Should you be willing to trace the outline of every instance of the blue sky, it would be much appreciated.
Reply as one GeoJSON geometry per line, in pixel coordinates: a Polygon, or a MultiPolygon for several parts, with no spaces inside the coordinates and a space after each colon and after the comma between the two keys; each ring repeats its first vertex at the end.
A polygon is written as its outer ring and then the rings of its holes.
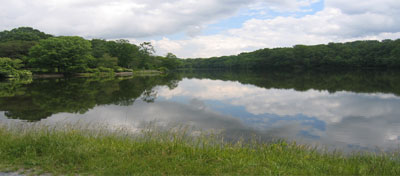
{"type": "Polygon", "coordinates": [[[286,17],[293,16],[298,17],[302,17],[306,15],[312,15],[319,11],[323,10],[324,4],[323,0],[310,4],[312,5],[308,7],[303,7],[300,9],[304,11],[285,12],[271,11],[270,11],[263,13],[259,10],[249,9],[241,9],[237,14],[237,15],[230,17],[226,19],[223,19],[215,23],[208,25],[206,29],[202,32],[202,34],[207,35],[213,35],[218,34],[230,29],[243,27],[242,26],[242,24],[247,21],[251,19],[272,19],[281,16],[286,17]]]}
{"type": "Polygon", "coordinates": [[[182,58],[189,58],[206,57],[237,54],[262,48],[289,47],[298,44],[318,44],[332,42],[343,42],[355,40],[370,40],[395,39],[400,38],[400,1],[396,0],[258,0],[205,0],[199,1],[175,0],[18,0],[0,0],[0,30],[8,30],[22,26],[30,26],[55,35],[78,35],[86,38],[119,39],[123,38],[137,44],[146,41],[151,41],[156,48],[158,56],[171,52],[182,58]]]}
{"type": "MultiPolygon", "coordinates": [[[[254,19],[272,19],[280,16],[287,17],[292,16],[297,18],[302,17],[306,15],[312,15],[319,11],[323,10],[324,6],[324,2],[325,1],[321,0],[313,3],[309,6],[300,8],[300,11],[275,11],[271,10],[266,12],[265,9],[255,9],[243,8],[239,10],[232,17],[224,18],[208,25],[201,31],[196,35],[214,35],[223,33],[230,29],[241,28],[244,23],[249,20],[254,19]]],[[[174,40],[179,40],[186,39],[192,37],[183,32],[179,32],[177,33],[165,36],[162,35],[143,38],[144,39],[152,40],[157,39],[161,39],[164,37],[174,40]]]]}

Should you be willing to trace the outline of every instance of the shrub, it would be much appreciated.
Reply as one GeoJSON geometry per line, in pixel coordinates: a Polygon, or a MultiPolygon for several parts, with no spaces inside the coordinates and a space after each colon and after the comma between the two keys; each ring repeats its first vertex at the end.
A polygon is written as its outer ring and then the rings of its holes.
{"type": "Polygon", "coordinates": [[[124,68],[116,66],[112,69],[114,69],[114,72],[124,72],[124,68]]]}
{"type": "Polygon", "coordinates": [[[32,73],[30,71],[24,70],[17,70],[23,66],[21,65],[23,65],[21,60],[17,59],[14,60],[9,58],[0,58],[0,77],[7,78],[15,78],[28,77],[32,76],[32,73]]]}
{"type": "Polygon", "coordinates": [[[115,71],[111,68],[102,67],[98,67],[99,71],[102,72],[113,72],[115,71]]]}
{"type": "Polygon", "coordinates": [[[169,70],[169,69],[165,67],[161,67],[157,69],[159,70],[157,71],[160,71],[164,73],[168,72],[169,70]]]}
{"type": "Polygon", "coordinates": [[[86,68],[85,72],[88,73],[99,73],[100,72],[99,69],[95,68],[86,68]]]}
{"type": "Polygon", "coordinates": [[[133,72],[133,69],[123,68],[123,72],[133,72]]]}

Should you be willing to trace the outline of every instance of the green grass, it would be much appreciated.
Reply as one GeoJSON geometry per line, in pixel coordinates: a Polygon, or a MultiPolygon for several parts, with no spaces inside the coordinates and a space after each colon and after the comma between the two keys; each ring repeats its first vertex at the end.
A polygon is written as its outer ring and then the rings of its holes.
{"type": "Polygon", "coordinates": [[[122,131],[113,133],[102,131],[92,131],[71,129],[63,130],[57,130],[44,127],[34,127],[16,128],[0,127],[0,171],[27,170],[33,173],[72,174],[95,175],[130,175],[134,174],[153,175],[220,175],[224,174],[233,175],[400,175],[400,160],[398,154],[382,154],[378,155],[370,153],[358,154],[347,156],[337,153],[320,152],[307,146],[281,142],[266,144],[252,142],[247,144],[239,143],[231,144],[223,142],[219,138],[208,135],[203,135],[196,137],[190,137],[185,130],[172,130],[165,132],[148,130],[134,136],[122,131]]]}

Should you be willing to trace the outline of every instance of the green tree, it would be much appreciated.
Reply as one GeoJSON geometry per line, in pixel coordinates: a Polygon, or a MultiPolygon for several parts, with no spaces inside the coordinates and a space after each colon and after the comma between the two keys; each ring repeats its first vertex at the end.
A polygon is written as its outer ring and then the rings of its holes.
{"type": "Polygon", "coordinates": [[[175,69],[177,68],[182,64],[178,57],[172,53],[167,53],[167,55],[162,60],[162,67],[165,67],[169,69],[175,69]]]}
{"type": "Polygon", "coordinates": [[[16,41],[12,41],[0,42],[0,57],[7,57],[17,59],[23,59],[27,56],[28,56],[30,48],[37,44],[37,42],[33,41],[26,41],[14,40],[16,41]]]}
{"type": "Polygon", "coordinates": [[[22,41],[38,41],[42,39],[46,39],[52,37],[52,35],[47,34],[40,31],[32,28],[30,27],[18,27],[20,28],[13,29],[10,31],[6,31],[0,32],[0,42],[13,41],[17,40],[22,41]]]}
{"type": "Polygon", "coordinates": [[[113,57],[108,54],[104,54],[104,55],[96,60],[97,62],[97,67],[100,67],[113,68],[118,65],[118,59],[117,57],[113,57]]]}
{"type": "Polygon", "coordinates": [[[133,44],[132,44],[128,42],[130,41],[121,39],[121,40],[107,42],[107,47],[111,56],[119,58],[118,59],[118,65],[122,67],[129,68],[137,68],[139,64],[139,59],[140,55],[139,51],[139,47],[133,44]]]}
{"type": "Polygon", "coordinates": [[[39,40],[44,39],[51,37],[51,35],[43,33],[38,30],[28,27],[22,27],[14,29],[10,31],[4,31],[0,32],[0,57],[7,57],[15,59],[25,59],[29,52],[29,49],[33,46],[37,44],[39,40]]]}
{"type": "Polygon", "coordinates": [[[91,61],[91,43],[88,41],[80,37],[68,37],[58,37],[50,38],[45,40],[41,40],[38,45],[32,47],[29,54],[30,54],[32,66],[40,68],[45,68],[61,73],[68,73],[79,72],[83,71],[87,68],[87,64],[90,59],[91,61]]]}
{"type": "Polygon", "coordinates": [[[102,55],[109,53],[109,48],[107,46],[107,42],[106,40],[98,39],[93,39],[91,40],[92,48],[92,54],[95,58],[99,58],[104,56],[102,55]]]}
{"type": "Polygon", "coordinates": [[[11,78],[29,77],[33,74],[29,71],[23,70],[19,70],[23,65],[21,60],[17,59],[4,58],[0,58],[0,78],[11,78]]]}
{"type": "Polygon", "coordinates": [[[151,66],[150,62],[150,58],[154,55],[155,51],[154,47],[152,46],[151,42],[144,42],[140,44],[140,52],[141,56],[139,64],[139,68],[146,69],[150,69],[151,66]]]}

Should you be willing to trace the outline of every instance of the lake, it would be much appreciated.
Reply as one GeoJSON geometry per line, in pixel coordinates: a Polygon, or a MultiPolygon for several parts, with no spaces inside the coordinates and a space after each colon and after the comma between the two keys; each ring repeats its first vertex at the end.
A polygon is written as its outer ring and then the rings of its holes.
{"type": "Polygon", "coordinates": [[[148,76],[105,78],[68,78],[38,79],[22,81],[0,81],[0,124],[74,124],[87,125],[94,124],[115,129],[123,128],[134,131],[146,128],[150,124],[156,127],[164,127],[182,125],[205,131],[221,132],[227,140],[247,139],[254,136],[263,141],[282,139],[333,149],[348,151],[362,150],[389,151],[400,148],[400,72],[368,70],[364,71],[311,71],[277,70],[259,72],[247,71],[184,71],[162,76],[148,76]]]}

